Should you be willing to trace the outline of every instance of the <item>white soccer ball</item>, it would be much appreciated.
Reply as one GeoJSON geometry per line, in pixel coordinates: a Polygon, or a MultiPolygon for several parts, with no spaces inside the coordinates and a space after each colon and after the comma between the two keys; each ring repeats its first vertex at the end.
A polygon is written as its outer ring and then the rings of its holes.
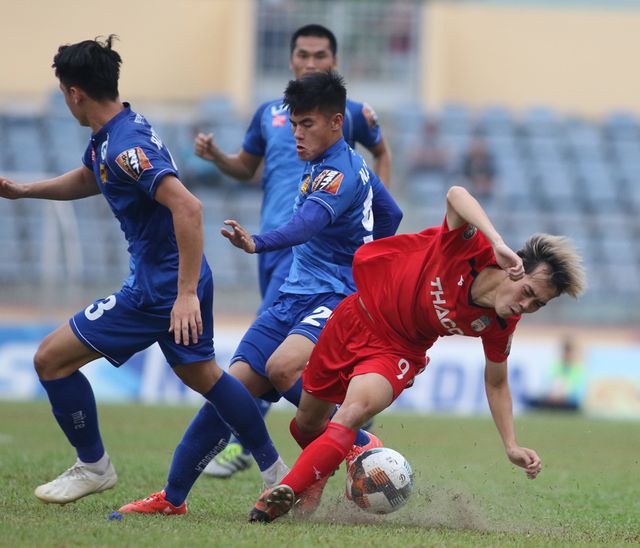
{"type": "Polygon", "coordinates": [[[364,452],[348,465],[346,483],[346,496],[362,509],[372,514],[386,514],[396,511],[406,503],[411,493],[413,485],[413,471],[408,461],[397,451],[384,447],[371,449],[364,452]]]}

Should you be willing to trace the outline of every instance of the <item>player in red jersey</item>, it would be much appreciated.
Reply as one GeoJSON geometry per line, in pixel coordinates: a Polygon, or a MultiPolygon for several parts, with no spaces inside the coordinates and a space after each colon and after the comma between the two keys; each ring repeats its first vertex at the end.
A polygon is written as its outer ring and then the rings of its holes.
{"type": "Polygon", "coordinates": [[[442,336],[464,335],[482,338],[486,360],[485,377],[486,393],[492,415],[510,461],[523,468],[529,478],[534,479],[541,470],[541,460],[535,451],[518,445],[514,430],[511,398],[507,378],[507,363],[512,335],[522,314],[535,312],[562,293],[578,298],[585,286],[585,275],[580,258],[567,238],[542,234],[533,235],[517,254],[506,245],[477,201],[462,187],[452,187],[447,193],[447,214],[442,226],[429,228],[420,233],[394,236],[366,244],[355,255],[353,270],[357,291],[337,306],[325,327],[303,373],[303,395],[290,431],[304,450],[281,484],[263,493],[250,514],[250,521],[271,521],[290,510],[296,501],[313,492],[315,497],[352,447],[355,433],[364,422],[389,406],[427,365],[426,351],[442,336]],[[336,402],[342,404],[332,419],[328,420],[336,402]]]}

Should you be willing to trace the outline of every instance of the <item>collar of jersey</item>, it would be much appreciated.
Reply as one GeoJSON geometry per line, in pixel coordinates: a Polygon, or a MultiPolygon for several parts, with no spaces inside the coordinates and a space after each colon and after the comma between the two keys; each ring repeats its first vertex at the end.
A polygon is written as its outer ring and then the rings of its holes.
{"type": "Polygon", "coordinates": [[[123,102],[124,110],[119,113],[111,119],[95,133],[92,137],[92,139],[97,140],[105,136],[111,129],[115,125],[122,119],[128,117],[131,112],[130,104],[126,102],[123,102]]]}

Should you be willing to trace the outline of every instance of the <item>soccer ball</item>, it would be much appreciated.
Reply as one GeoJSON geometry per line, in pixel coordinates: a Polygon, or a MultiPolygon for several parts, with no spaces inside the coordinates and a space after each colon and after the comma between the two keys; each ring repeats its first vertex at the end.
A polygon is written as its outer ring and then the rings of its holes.
{"type": "Polygon", "coordinates": [[[371,449],[364,452],[348,465],[346,483],[346,497],[362,509],[372,514],[386,514],[396,511],[406,503],[411,493],[413,484],[413,471],[407,460],[395,450],[383,447],[371,449]]]}

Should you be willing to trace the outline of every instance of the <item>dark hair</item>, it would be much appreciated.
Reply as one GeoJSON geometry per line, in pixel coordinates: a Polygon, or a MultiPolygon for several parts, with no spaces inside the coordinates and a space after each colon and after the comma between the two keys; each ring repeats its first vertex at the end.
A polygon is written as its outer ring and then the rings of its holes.
{"type": "Polygon", "coordinates": [[[546,266],[549,283],[556,288],[558,294],[566,293],[575,298],[584,292],[586,285],[586,276],[580,258],[570,240],[565,237],[546,234],[535,234],[526,241],[522,249],[516,252],[522,259],[525,273],[530,274],[540,265],[546,266]]]}
{"type": "Polygon", "coordinates": [[[76,86],[84,91],[88,96],[97,101],[114,100],[118,97],[118,84],[120,65],[122,61],[120,55],[112,49],[112,41],[118,37],[112,34],[102,41],[97,38],[93,40],[87,40],[74,44],[60,46],[57,53],[54,57],[52,66],[55,70],[55,75],[65,87],[76,86]]]}
{"type": "Polygon", "coordinates": [[[346,103],[346,90],[343,78],[335,71],[308,74],[297,80],[291,80],[284,93],[284,103],[292,114],[302,114],[310,112],[316,109],[329,117],[339,112],[344,115],[346,103]]]}
{"type": "Polygon", "coordinates": [[[318,24],[310,24],[302,27],[295,31],[291,38],[290,45],[290,54],[292,55],[295,49],[297,40],[301,36],[305,37],[309,36],[322,38],[326,38],[328,39],[333,56],[335,57],[337,53],[337,41],[335,35],[327,28],[318,24]]]}

